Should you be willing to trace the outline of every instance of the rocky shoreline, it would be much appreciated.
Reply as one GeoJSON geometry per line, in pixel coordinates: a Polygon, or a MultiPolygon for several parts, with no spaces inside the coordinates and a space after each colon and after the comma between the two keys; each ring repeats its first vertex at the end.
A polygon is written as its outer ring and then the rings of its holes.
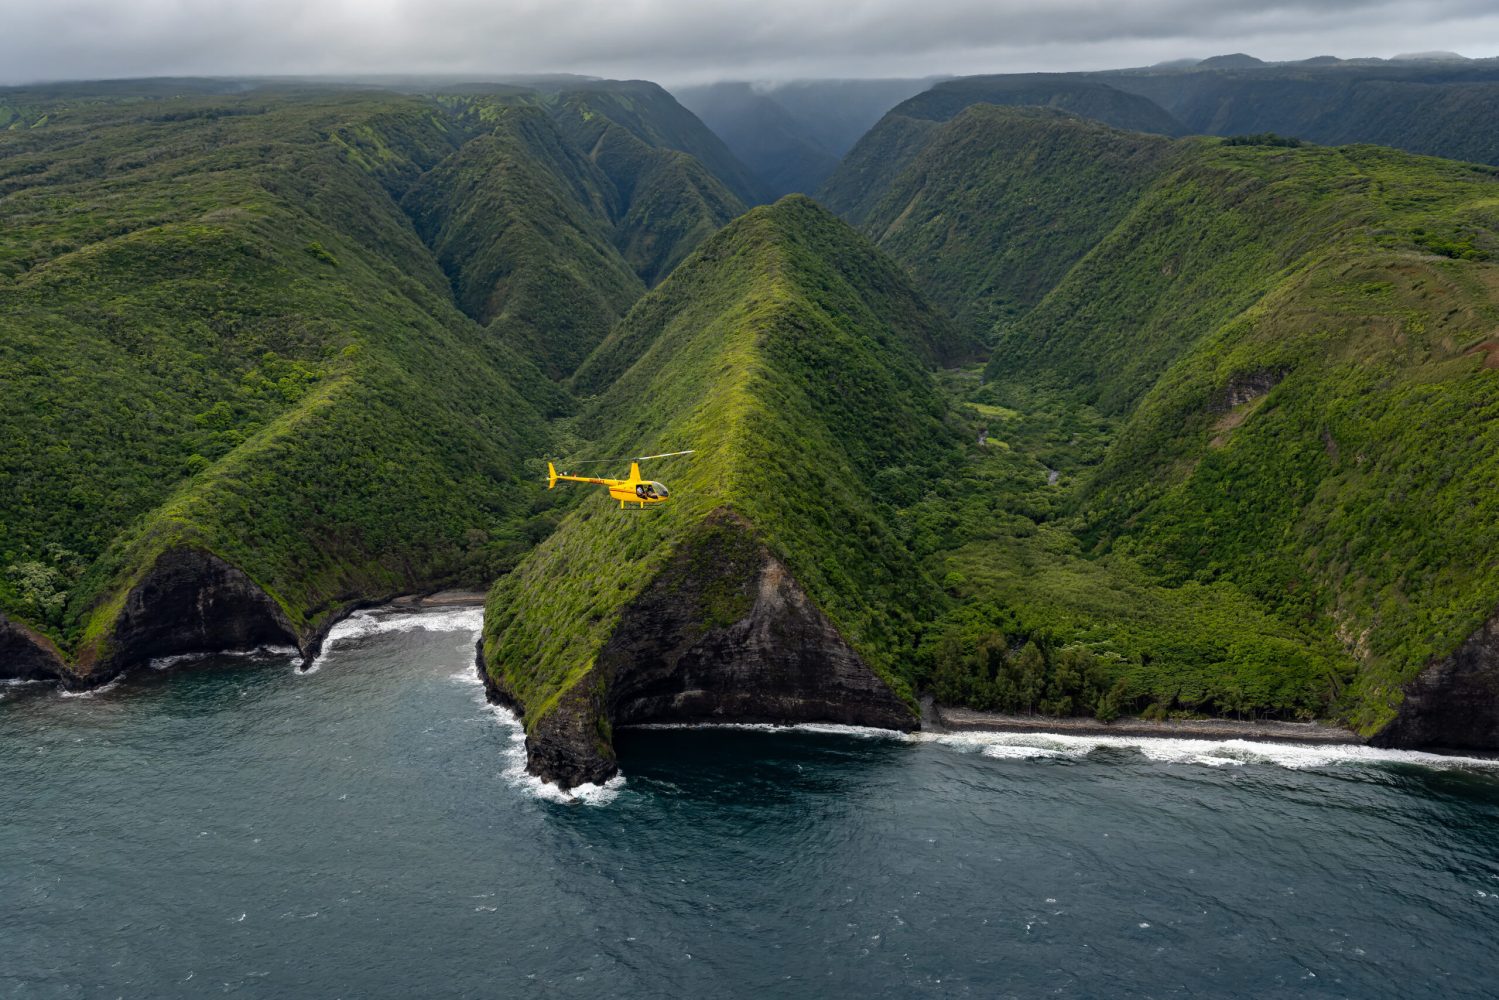
{"type": "Polygon", "coordinates": [[[163,554],[145,580],[132,589],[115,630],[112,654],[96,658],[90,649],[76,659],[67,656],[45,636],[0,615],[0,681],[52,681],[73,692],[99,688],[159,657],[231,655],[277,644],[296,647],[304,671],[315,661],[330,630],[353,613],[373,608],[423,610],[441,607],[483,606],[486,592],[456,589],[348,600],[321,620],[312,631],[299,635],[269,597],[233,566],[204,551],[178,549],[163,554]]]}

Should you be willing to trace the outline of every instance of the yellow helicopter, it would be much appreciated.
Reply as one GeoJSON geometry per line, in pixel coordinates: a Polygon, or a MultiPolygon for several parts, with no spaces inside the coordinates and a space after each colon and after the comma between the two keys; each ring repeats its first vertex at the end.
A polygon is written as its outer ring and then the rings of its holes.
{"type": "Polygon", "coordinates": [[[629,476],[624,479],[597,478],[558,473],[552,461],[547,463],[548,489],[553,489],[559,481],[578,482],[606,486],[612,499],[619,500],[621,510],[629,503],[637,503],[642,510],[649,504],[661,503],[669,499],[669,491],[663,483],[643,479],[638,464],[643,461],[693,454],[694,449],[639,457],[630,460],[629,476]]]}

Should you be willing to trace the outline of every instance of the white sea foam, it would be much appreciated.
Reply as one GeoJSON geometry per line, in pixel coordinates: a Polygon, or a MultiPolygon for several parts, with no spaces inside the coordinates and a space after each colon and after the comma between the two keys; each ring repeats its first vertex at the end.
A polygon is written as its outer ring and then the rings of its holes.
{"type": "Polygon", "coordinates": [[[1469,769],[1499,771],[1499,760],[1444,755],[1417,751],[1384,749],[1354,744],[1297,744],[1249,741],[1240,739],[1206,739],[1041,733],[918,733],[906,738],[978,749],[991,756],[1011,756],[1016,749],[1042,749],[1050,756],[1083,756],[1100,749],[1130,750],[1154,761],[1221,767],[1248,764],[1269,764],[1290,769],[1317,769],[1344,765],[1407,764],[1446,769],[1469,769]]]}
{"type": "Polygon", "coordinates": [[[78,691],[60,690],[60,696],[64,698],[78,698],[85,699],[114,690],[121,682],[122,677],[116,677],[104,685],[94,688],[78,691]]]}
{"type": "Polygon", "coordinates": [[[820,733],[938,745],[961,752],[973,752],[999,759],[1080,758],[1101,749],[1132,751],[1158,762],[1220,767],[1262,763],[1292,769],[1315,769],[1351,765],[1409,764],[1438,769],[1499,771],[1499,760],[1440,754],[1418,751],[1384,749],[1355,744],[1302,744],[1261,742],[1248,740],[1099,735],[1035,732],[1018,733],[974,731],[905,733],[885,729],[816,723],[787,725],[752,723],[666,723],[635,726],[640,729],[728,729],[783,733],[820,733]]]}
{"type": "Polygon", "coordinates": [[[877,739],[902,739],[906,735],[898,731],[872,727],[826,723],[799,723],[791,724],[724,722],[694,722],[690,723],[650,723],[632,724],[627,728],[647,730],[676,730],[717,729],[785,733],[793,732],[804,733],[815,733],[877,739]]]}
{"type": "Polygon", "coordinates": [[[152,658],[148,664],[151,669],[165,670],[181,664],[219,658],[296,658],[300,655],[298,650],[291,646],[274,646],[266,645],[247,650],[234,650],[213,652],[199,651],[152,658]]]}
{"type": "Polygon", "coordinates": [[[468,632],[476,636],[482,628],[483,608],[475,605],[435,610],[395,611],[380,608],[356,611],[333,626],[324,639],[321,650],[305,673],[314,673],[320,668],[336,645],[352,639],[360,639],[380,634],[415,631],[450,632],[455,631],[468,632]]]}
{"type": "Polygon", "coordinates": [[[509,734],[509,742],[504,752],[505,764],[502,776],[509,784],[534,798],[552,802],[598,806],[606,805],[614,800],[625,783],[624,774],[617,774],[603,784],[585,783],[569,790],[541,779],[525,770],[526,760],[524,727],[517,716],[505,706],[489,703],[480,695],[486,709],[509,734]]]}
{"type": "Polygon", "coordinates": [[[980,751],[985,756],[1003,759],[1029,759],[1039,757],[1051,757],[1064,755],[1062,751],[1052,748],[1033,746],[1021,746],[994,744],[982,747],[980,751]]]}

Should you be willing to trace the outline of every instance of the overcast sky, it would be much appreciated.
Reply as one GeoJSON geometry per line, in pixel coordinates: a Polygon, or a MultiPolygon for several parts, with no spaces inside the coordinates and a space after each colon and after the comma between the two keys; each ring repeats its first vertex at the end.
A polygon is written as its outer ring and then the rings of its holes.
{"type": "Polygon", "coordinates": [[[562,72],[651,79],[668,84],[730,79],[898,76],[1137,66],[1170,59],[1243,51],[1268,59],[1393,54],[1442,48],[1473,57],[1499,56],[1499,0],[1268,0],[761,0],[755,4],[708,0],[0,0],[0,82],[161,75],[195,75],[432,72],[479,74],[562,72]]]}

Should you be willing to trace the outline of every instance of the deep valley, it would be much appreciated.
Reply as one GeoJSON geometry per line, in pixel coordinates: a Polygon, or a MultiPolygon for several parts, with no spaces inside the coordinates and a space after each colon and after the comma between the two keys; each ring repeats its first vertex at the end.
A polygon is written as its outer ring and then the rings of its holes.
{"type": "Polygon", "coordinates": [[[0,680],[51,680],[81,691],[171,655],[288,645],[310,664],[332,625],[394,596],[465,586],[489,591],[476,663],[488,693],[524,720],[530,771],[564,786],[606,782],[617,770],[615,728],[650,723],[827,722],[916,730],[923,695],[957,708],[1059,718],[1327,720],[1381,746],[1499,751],[1499,170],[1496,153],[1428,113],[1429,87],[1451,88],[1448,111],[1493,86],[1486,65],[1457,70],[1327,67],[981,77],[758,92],[732,86],[690,93],[724,138],[656,84],[585,79],[381,88],[266,81],[136,81],[0,89],[0,680]],[[585,488],[546,489],[546,461],[564,468],[690,448],[647,469],[672,487],[669,504],[626,511],[585,488]],[[1312,88],[1366,95],[1427,128],[1396,143],[1361,111],[1333,125],[1285,96],[1312,88]]]}

